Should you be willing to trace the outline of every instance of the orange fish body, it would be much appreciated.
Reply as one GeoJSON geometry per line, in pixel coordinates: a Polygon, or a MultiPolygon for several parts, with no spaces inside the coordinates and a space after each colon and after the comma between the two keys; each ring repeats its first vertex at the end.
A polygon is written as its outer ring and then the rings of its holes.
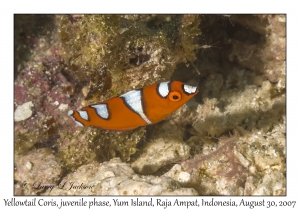
{"type": "Polygon", "coordinates": [[[156,123],[162,120],[185,104],[191,98],[198,93],[197,87],[190,86],[178,81],[174,81],[172,82],[164,82],[147,86],[141,89],[130,91],[118,97],[114,97],[99,103],[87,106],[78,111],[69,110],[68,114],[79,126],[94,126],[109,130],[130,130],[138,127],[156,123]]]}

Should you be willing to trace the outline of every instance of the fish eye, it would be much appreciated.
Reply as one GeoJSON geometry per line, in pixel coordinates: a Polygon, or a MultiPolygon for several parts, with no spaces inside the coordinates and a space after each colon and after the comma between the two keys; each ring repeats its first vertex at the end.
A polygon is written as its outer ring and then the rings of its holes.
{"type": "Polygon", "coordinates": [[[168,97],[171,101],[176,102],[180,100],[181,100],[181,94],[179,92],[173,91],[174,92],[170,92],[169,97],[168,97]]]}

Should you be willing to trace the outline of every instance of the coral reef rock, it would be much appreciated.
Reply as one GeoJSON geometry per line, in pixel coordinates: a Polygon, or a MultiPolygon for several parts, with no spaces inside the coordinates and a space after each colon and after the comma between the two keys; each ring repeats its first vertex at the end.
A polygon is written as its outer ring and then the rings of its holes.
{"type": "Polygon", "coordinates": [[[164,176],[169,177],[176,181],[180,183],[181,186],[183,186],[190,182],[191,180],[191,175],[187,172],[183,171],[181,165],[177,164],[175,164],[168,172],[164,174],[164,176]]]}
{"type": "Polygon", "coordinates": [[[285,175],[286,171],[285,140],[285,136],[282,132],[284,127],[284,122],[276,126],[270,131],[265,134],[261,130],[251,134],[240,128],[240,132],[246,132],[242,137],[232,136],[231,138],[219,140],[219,145],[206,141],[202,143],[203,151],[201,155],[195,155],[193,159],[188,160],[181,163],[182,169],[176,173],[188,172],[190,177],[184,186],[195,188],[200,195],[285,195],[286,191],[286,179],[285,175]]]}
{"type": "Polygon", "coordinates": [[[64,177],[60,183],[60,188],[56,187],[51,191],[47,191],[42,195],[197,195],[197,192],[191,188],[182,188],[177,182],[170,178],[162,176],[163,177],[147,176],[142,176],[135,174],[129,164],[124,163],[118,158],[116,158],[100,164],[96,162],[79,167],[75,172],[71,173],[64,177]]]}
{"type": "Polygon", "coordinates": [[[32,151],[25,155],[15,155],[15,180],[18,181],[17,185],[15,186],[16,194],[20,194],[24,193],[26,195],[36,195],[54,186],[57,186],[61,177],[63,170],[59,163],[55,159],[55,157],[50,149],[46,149],[42,148],[35,151],[32,151]]]}
{"type": "Polygon", "coordinates": [[[31,118],[32,112],[31,107],[33,107],[33,105],[32,101],[28,101],[30,102],[27,102],[17,107],[17,109],[15,111],[14,116],[14,120],[17,121],[22,121],[28,119],[30,116],[31,118]]]}
{"type": "Polygon", "coordinates": [[[155,125],[155,129],[153,132],[151,137],[149,137],[149,142],[135,161],[131,165],[134,170],[139,173],[144,174],[151,174],[155,172],[160,168],[168,164],[187,159],[189,156],[190,147],[186,143],[182,141],[183,132],[174,124],[168,121],[155,125]]]}

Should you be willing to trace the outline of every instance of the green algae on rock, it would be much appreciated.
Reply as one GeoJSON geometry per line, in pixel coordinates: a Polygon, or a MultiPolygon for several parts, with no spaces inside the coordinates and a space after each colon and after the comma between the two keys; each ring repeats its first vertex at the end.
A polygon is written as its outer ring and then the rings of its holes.
{"type": "Polygon", "coordinates": [[[60,137],[58,140],[58,158],[62,165],[68,169],[73,170],[79,166],[83,164],[89,163],[95,160],[102,162],[110,159],[116,157],[120,157],[124,161],[129,161],[131,156],[137,151],[136,144],[141,140],[142,140],[145,134],[145,128],[140,128],[133,131],[119,132],[109,131],[103,130],[96,128],[78,128],[74,133],[65,131],[60,133],[60,137]]]}
{"type": "Polygon", "coordinates": [[[78,21],[70,21],[70,16],[61,16],[60,36],[65,52],[65,60],[69,62],[69,67],[65,70],[69,75],[77,80],[83,86],[84,83],[89,84],[90,93],[89,98],[94,102],[101,95],[108,98],[131,89],[155,83],[161,80],[167,80],[172,73],[177,63],[191,61],[195,59],[195,53],[197,48],[196,39],[200,32],[198,27],[200,22],[196,15],[92,15],[82,15],[78,21]],[[94,77],[99,77],[100,73],[101,79],[94,79],[94,77]]]}
{"type": "Polygon", "coordinates": [[[60,133],[60,137],[57,141],[58,146],[58,152],[57,156],[60,163],[66,168],[70,170],[74,170],[79,166],[85,163],[90,162],[94,160],[96,156],[91,146],[95,137],[97,136],[95,132],[90,132],[78,129],[75,133],[74,133],[63,131],[60,133]]]}

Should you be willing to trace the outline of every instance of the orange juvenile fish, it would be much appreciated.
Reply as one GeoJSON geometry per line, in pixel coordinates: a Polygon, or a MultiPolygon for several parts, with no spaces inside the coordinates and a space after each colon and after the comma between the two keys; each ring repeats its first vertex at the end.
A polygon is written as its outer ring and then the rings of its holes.
{"type": "Polygon", "coordinates": [[[163,82],[158,84],[154,84],[137,90],[130,91],[118,97],[114,97],[99,103],[87,106],[78,111],[71,110],[67,113],[79,126],[94,126],[109,130],[130,130],[138,127],[156,123],[162,120],[182,106],[191,98],[198,93],[197,87],[190,86],[178,81],[173,81],[171,82],[163,82]]]}

